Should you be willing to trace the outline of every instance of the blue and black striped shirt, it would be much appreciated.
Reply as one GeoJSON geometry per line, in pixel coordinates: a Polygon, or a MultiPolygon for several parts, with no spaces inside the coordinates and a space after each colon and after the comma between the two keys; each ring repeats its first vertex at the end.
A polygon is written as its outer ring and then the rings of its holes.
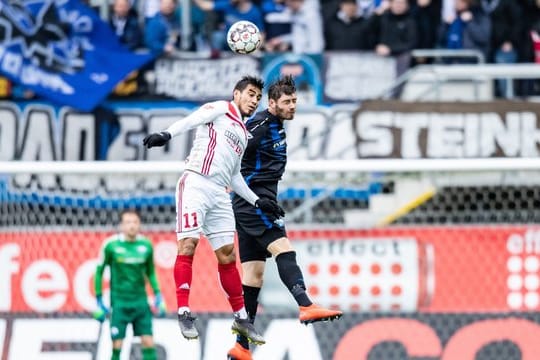
{"type": "Polygon", "coordinates": [[[274,184],[277,192],[277,183],[281,179],[284,172],[287,160],[287,151],[286,134],[283,125],[283,120],[265,110],[258,113],[245,124],[249,134],[248,144],[242,159],[241,168],[241,172],[249,186],[253,188],[263,183],[267,185],[274,184]]]}

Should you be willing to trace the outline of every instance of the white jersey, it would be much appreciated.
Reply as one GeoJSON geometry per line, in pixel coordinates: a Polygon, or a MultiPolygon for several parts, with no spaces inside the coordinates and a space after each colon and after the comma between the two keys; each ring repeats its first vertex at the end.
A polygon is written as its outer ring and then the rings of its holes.
{"type": "Polygon", "coordinates": [[[233,102],[223,101],[217,101],[205,104],[186,118],[177,122],[167,129],[173,136],[190,128],[196,128],[196,135],[185,168],[200,174],[217,184],[223,186],[230,186],[232,177],[239,172],[242,157],[248,142],[247,131],[238,107],[233,102]]]}

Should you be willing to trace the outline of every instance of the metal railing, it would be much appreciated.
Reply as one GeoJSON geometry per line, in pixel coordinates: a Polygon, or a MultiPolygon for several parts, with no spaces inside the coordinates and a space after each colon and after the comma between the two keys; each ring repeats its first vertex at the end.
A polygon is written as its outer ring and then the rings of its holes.
{"type": "Polygon", "coordinates": [[[467,58],[476,59],[477,63],[481,64],[485,63],[485,57],[483,53],[479,50],[467,49],[456,50],[446,49],[416,49],[411,52],[412,58],[429,58],[438,59],[447,58],[445,59],[454,58],[467,58]]]}
{"type": "Polygon", "coordinates": [[[416,58],[422,57],[435,58],[472,58],[477,60],[478,64],[462,64],[442,65],[438,64],[430,65],[420,65],[410,69],[402,75],[397,78],[392,86],[381,93],[377,98],[382,99],[387,99],[392,97],[395,93],[395,89],[404,86],[407,82],[411,81],[421,73],[427,74],[434,79],[416,81],[422,83],[426,83],[430,85],[414,100],[421,100],[428,94],[435,94],[435,99],[440,101],[440,93],[441,87],[445,84],[453,82],[470,82],[474,88],[474,100],[479,100],[479,85],[498,79],[503,79],[507,80],[506,91],[504,95],[507,98],[514,98],[515,94],[512,80],[521,79],[540,79],[540,66],[534,63],[524,64],[485,64],[485,58],[481,52],[473,50],[428,50],[420,49],[412,51],[412,56],[416,58]]]}

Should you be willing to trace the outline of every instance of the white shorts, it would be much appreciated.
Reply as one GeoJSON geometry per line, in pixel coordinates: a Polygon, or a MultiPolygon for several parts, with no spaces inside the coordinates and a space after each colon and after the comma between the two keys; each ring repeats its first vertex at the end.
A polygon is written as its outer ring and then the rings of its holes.
{"type": "Polygon", "coordinates": [[[176,191],[176,231],[178,240],[189,237],[193,237],[198,238],[202,233],[206,236],[210,242],[214,250],[234,242],[235,226],[234,216],[230,196],[224,187],[218,185],[204,177],[196,173],[189,171],[185,171],[178,181],[176,191]]]}

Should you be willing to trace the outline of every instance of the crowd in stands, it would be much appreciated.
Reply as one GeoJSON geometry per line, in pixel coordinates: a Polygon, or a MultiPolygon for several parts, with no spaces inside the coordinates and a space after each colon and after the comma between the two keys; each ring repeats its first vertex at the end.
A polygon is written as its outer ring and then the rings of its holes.
{"type": "Polygon", "coordinates": [[[264,51],[269,52],[293,51],[299,53],[320,53],[326,50],[360,50],[373,51],[382,56],[399,56],[415,48],[428,49],[472,49],[481,51],[488,62],[499,63],[532,62],[536,61],[533,49],[534,33],[540,30],[540,0],[534,0],[196,0],[192,0],[190,17],[193,34],[192,43],[181,46],[180,36],[182,29],[182,6],[175,0],[113,0],[108,20],[122,41],[131,48],[144,47],[160,54],[168,54],[175,50],[185,49],[202,52],[212,48],[214,56],[226,49],[225,33],[229,25],[239,20],[253,21],[265,35],[264,51]]]}
{"type": "MultiPolygon", "coordinates": [[[[540,40],[536,33],[540,31],[540,0],[192,0],[190,19],[193,34],[191,43],[181,47],[180,39],[182,6],[174,0],[113,0],[114,4],[110,19],[111,24],[124,42],[133,48],[133,43],[130,39],[143,37],[135,35],[141,30],[144,34],[144,42],[135,45],[145,47],[159,54],[169,54],[182,48],[209,54],[216,58],[226,47],[225,34],[231,24],[239,20],[249,20],[256,24],[265,35],[264,52],[320,53],[324,51],[341,50],[375,51],[379,56],[396,56],[399,75],[418,62],[430,61],[430,59],[411,59],[410,53],[411,49],[467,49],[481,51],[487,63],[503,63],[536,62],[534,47],[536,41],[540,46],[540,40]],[[141,28],[127,25],[135,22],[136,17],[141,28]],[[124,10],[131,5],[131,10],[124,10]],[[128,3],[138,1],[143,3],[128,3]]],[[[471,58],[457,59],[452,62],[470,62],[471,58]]]]}
{"type": "MultiPolygon", "coordinates": [[[[417,63],[432,61],[432,59],[412,59],[410,51],[414,49],[464,49],[480,51],[487,63],[527,63],[539,61],[535,55],[535,44],[540,48],[540,0],[192,0],[190,19],[193,32],[192,43],[183,46],[191,51],[208,52],[214,58],[226,49],[225,33],[231,24],[239,20],[249,20],[256,24],[265,35],[264,52],[320,53],[324,51],[343,50],[373,51],[380,56],[392,56],[397,59],[398,75],[417,63]]],[[[181,5],[172,0],[114,0],[115,2],[142,1],[144,4],[133,4],[130,16],[137,17],[135,9],[144,9],[144,21],[140,21],[144,34],[143,46],[161,54],[169,54],[172,47],[181,48],[177,37],[181,31],[181,5]]],[[[471,58],[453,58],[451,62],[471,62],[471,58]]],[[[504,94],[504,88],[498,87],[499,94],[504,94]]],[[[118,15],[116,9],[112,14],[111,19],[118,15]]]]}
{"type": "MultiPolygon", "coordinates": [[[[499,63],[540,62],[540,56],[535,55],[535,43],[540,49],[540,0],[191,0],[190,16],[183,16],[180,0],[101,0],[113,1],[107,14],[108,21],[121,41],[131,49],[145,48],[161,56],[167,56],[181,50],[196,52],[212,57],[218,57],[227,49],[225,35],[229,25],[239,20],[248,20],[254,22],[265,36],[263,52],[320,53],[324,51],[343,50],[375,51],[379,56],[396,56],[399,74],[415,63],[429,62],[433,59],[411,59],[410,53],[411,49],[469,49],[481,51],[488,63],[499,63]],[[191,36],[182,36],[183,20],[190,18],[191,36]],[[189,45],[181,42],[189,39],[189,45]]],[[[469,62],[471,59],[453,59],[452,62],[469,62]]]]}

